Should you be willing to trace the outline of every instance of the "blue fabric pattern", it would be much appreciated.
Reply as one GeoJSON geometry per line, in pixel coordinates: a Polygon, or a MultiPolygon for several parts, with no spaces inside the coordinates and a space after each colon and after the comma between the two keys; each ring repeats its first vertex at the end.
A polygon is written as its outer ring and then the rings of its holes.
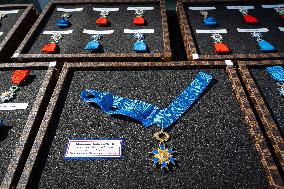
{"type": "Polygon", "coordinates": [[[140,41],[136,41],[134,45],[133,50],[137,52],[146,52],[147,50],[147,44],[142,40],[140,41]]]}
{"type": "Polygon", "coordinates": [[[112,115],[123,115],[128,116],[142,123],[143,127],[148,127],[155,124],[160,128],[164,129],[170,126],[182,116],[192,105],[198,98],[207,87],[212,79],[212,76],[204,72],[199,72],[198,74],[191,84],[178,96],[171,103],[167,108],[161,109],[157,106],[143,101],[138,100],[134,100],[113,95],[107,92],[101,92],[94,90],[83,90],[81,94],[81,99],[86,102],[95,103],[106,113],[112,115]]]}
{"type": "Polygon", "coordinates": [[[272,52],[276,50],[273,45],[266,41],[262,39],[262,40],[259,41],[258,44],[260,48],[260,51],[265,52],[272,52]]]}
{"type": "Polygon", "coordinates": [[[216,18],[214,18],[210,16],[211,17],[208,17],[204,18],[204,24],[207,26],[213,26],[217,25],[217,21],[214,19],[216,18]]]}
{"type": "Polygon", "coordinates": [[[86,46],[85,49],[85,50],[93,52],[94,51],[98,51],[100,46],[100,43],[97,41],[91,40],[93,41],[89,41],[86,46]]]}
{"type": "Polygon", "coordinates": [[[66,28],[70,27],[71,24],[68,19],[62,18],[58,20],[57,21],[57,26],[59,26],[61,28],[66,28]]]}
{"type": "Polygon", "coordinates": [[[284,71],[283,67],[279,66],[270,66],[272,67],[267,67],[266,70],[271,76],[272,78],[278,82],[284,82],[284,71]]]}

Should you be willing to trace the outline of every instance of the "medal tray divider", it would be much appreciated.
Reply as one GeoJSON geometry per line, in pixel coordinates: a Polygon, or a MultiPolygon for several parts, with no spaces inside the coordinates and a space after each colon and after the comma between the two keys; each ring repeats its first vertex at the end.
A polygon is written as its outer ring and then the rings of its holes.
{"type": "MultiPolygon", "coordinates": [[[[245,88],[247,90],[249,97],[252,102],[259,117],[262,125],[272,145],[274,151],[280,163],[282,171],[284,171],[284,138],[281,132],[275,117],[268,105],[268,102],[262,93],[250,70],[252,68],[258,68],[263,69],[268,66],[273,66],[277,65],[282,66],[284,65],[283,61],[277,60],[265,60],[263,61],[250,61],[246,62],[242,61],[238,61],[239,69],[238,69],[245,88]]],[[[278,98],[281,98],[280,94],[278,98]]]]}
{"type": "MultiPolygon", "coordinates": [[[[253,141],[262,166],[266,173],[268,182],[271,188],[280,188],[283,186],[283,182],[274,161],[255,116],[248,101],[247,97],[240,81],[237,75],[236,68],[222,65],[217,61],[210,61],[212,62],[205,61],[201,63],[194,63],[185,61],[183,62],[129,62],[125,63],[121,62],[119,63],[113,62],[107,63],[93,63],[89,62],[79,63],[65,63],[62,70],[60,77],[54,91],[42,123],[41,122],[40,130],[37,135],[30,154],[20,179],[18,187],[23,188],[34,186],[33,183],[36,183],[40,181],[40,176],[45,166],[45,161],[47,160],[50,148],[54,139],[54,136],[49,136],[55,134],[56,128],[53,124],[58,122],[53,119],[59,119],[60,115],[57,113],[62,111],[64,105],[60,105],[60,97],[64,92],[65,87],[69,88],[71,81],[67,79],[69,74],[72,74],[73,71],[91,71],[89,70],[97,71],[104,70],[102,71],[121,70],[138,70],[143,71],[148,69],[161,70],[168,69],[172,70],[179,69],[184,69],[215,68],[224,69],[230,81],[234,95],[244,115],[244,121],[248,128],[249,133],[253,141]]],[[[64,96],[63,102],[67,98],[64,96]]]]}
{"type": "Polygon", "coordinates": [[[170,46],[170,42],[169,38],[167,17],[166,13],[165,0],[151,0],[147,1],[143,0],[118,0],[120,1],[112,0],[78,0],[74,1],[64,0],[62,1],[58,0],[50,1],[41,14],[37,20],[16,51],[16,55],[12,57],[18,61],[32,61],[36,60],[43,61],[57,60],[57,61],[62,63],[67,61],[71,62],[76,61],[111,61],[109,60],[116,61],[144,61],[142,60],[155,61],[160,60],[167,61],[171,60],[172,55],[170,46]],[[27,54],[25,53],[31,46],[33,42],[33,38],[37,38],[42,27],[44,27],[44,23],[48,20],[54,8],[58,5],[81,5],[88,4],[93,3],[94,5],[101,4],[106,4],[110,5],[119,4],[117,5],[129,3],[138,4],[160,3],[162,27],[163,34],[163,52],[157,53],[98,53],[90,53],[72,54],[74,53],[66,54],[27,54]]]}
{"type": "Polygon", "coordinates": [[[0,64],[0,70],[28,69],[35,70],[46,70],[46,72],[37,94],[34,102],[31,102],[29,106],[32,106],[18,141],[16,141],[15,147],[11,157],[10,162],[5,173],[2,183],[0,183],[0,188],[15,188],[19,179],[27,159],[40,124],[44,115],[46,109],[53,89],[56,83],[56,79],[59,75],[58,69],[53,67],[49,67],[47,63],[33,62],[35,63],[24,63],[20,64],[14,63],[6,63],[0,64]]]}
{"type": "Polygon", "coordinates": [[[0,61],[4,63],[10,61],[11,57],[18,47],[23,39],[26,35],[35,21],[37,17],[35,9],[33,5],[31,4],[7,4],[5,5],[0,5],[0,9],[4,8],[11,9],[25,9],[24,11],[17,21],[12,28],[7,34],[0,44],[0,61]]]}
{"type": "MultiPolygon", "coordinates": [[[[276,3],[281,1],[264,0],[260,1],[254,0],[251,1],[247,0],[216,0],[212,1],[206,0],[177,0],[177,9],[176,7],[180,27],[185,48],[188,61],[189,60],[203,61],[212,60],[224,60],[229,59],[240,60],[244,60],[267,59],[283,59],[284,53],[280,52],[267,53],[255,54],[229,54],[225,55],[215,54],[211,55],[203,54],[198,54],[197,46],[196,40],[194,36],[194,32],[190,28],[189,23],[185,9],[184,3],[191,3],[194,5],[200,4],[204,6],[208,6],[208,3],[214,5],[214,4],[219,5],[231,5],[228,3],[258,3],[256,2],[263,3],[276,3]],[[194,53],[199,55],[198,58],[193,58],[194,53]]],[[[213,38],[211,44],[213,47],[213,38]]],[[[259,28],[258,25],[254,27],[259,28]]],[[[210,29],[215,29],[213,28],[207,28],[210,29]]]]}

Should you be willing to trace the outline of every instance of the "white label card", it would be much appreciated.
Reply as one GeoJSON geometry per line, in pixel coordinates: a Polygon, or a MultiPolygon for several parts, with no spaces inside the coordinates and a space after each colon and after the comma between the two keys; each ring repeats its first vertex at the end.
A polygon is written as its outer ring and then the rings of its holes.
{"type": "Polygon", "coordinates": [[[96,11],[101,11],[99,12],[104,11],[119,11],[119,8],[97,8],[93,7],[93,10],[96,11]]]}
{"type": "Polygon", "coordinates": [[[75,8],[71,9],[61,8],[57,8],[57,11],[62,12],[79,12],[83,10],[83,8],[75,8]]]}
{"type": "Polygon", "coordinates": [[[89,30],[85,29],[84,28],[83,33],[95,35],[93,34],[103,34],[101,35],[108,34],[113,34],[114,32],[114,30],[104,30],[100,31],[96,30],[89,30]]]}
{"type": "Polygon", "coordinates": [[[263,9],[264,8],[279,8],[284,7],[284,4],[277,4],[275,5],[261,5],[263,9]]]}
{"type": "Polygon", "coordinates": [[[191,10],[200,10],[198,11],[205,10],[214,10],[217,8],[215,7],[188,7],[190,11],[191,10]]]}
{"type": "Polygon", "coordinates": [[[28,105],[28,103],[4,103],[0,104],[0,110],[10,110],[8,111],[15,110],[23,110],[27,109],[28,105]]]}
{"type": "Polygon", "coordinates": [[[64,31],[44,31],[43,34],[44,34],[50,35],[51,33],[51,35],[55,33],[66,34],[70,34],[74,31],[72,30],[68,30],[64,31]]]}
{"type": "Polygon", "coordinates": [[[216,33],[227,33],[227,30],[225,29],[220,29],[218,30],[196,30],[196,33],[207,33],[211,34],[216,33]]]}
{"type": "Polygon", "coordinates": [[[264,32],[268,32],[269,30],[266,28],[251,29],[245,29],[237,28],[237,31],[243,33],[241,32],[247,33],[260,32],[260,33],[264,32]]]}
{"type": "Polygon", "coordinates": [[[233,9],[231,10],[235,9],[239,9],[237,10],[242,9],[254,9],[254,6],[227,6],[227,9],[233,9]]]}
{"type": "Polygon", "coordinates": [[[19,12],[19,10],[5,10],[7,11],[3,10],[0,10],[0,13],[10,14],[14,14],[19,12]]]}
{"type": "Polygon", "coordinates": [[[3,32],[0,32],[0,36],[3,35],[3,32]]]}
{"type": "Polygon", "coordinates": [[[233,66],[233,62],[230,60],[225,60],[225,64],[228,66],[233,66]]]}
{"type": "Polygon", "coordinates": [[[144,10],[142,11],[150,10],[154,10],[154,7],[129,7],[126,9],[130,11],[131,10],[137,11],[135,10],[144,10]]]}
{"type": "Polygon", "coordinates": [[[89,159],[110,158],[122,158],[123,139],[69,139],[66,148],[66,153],[65,151],[64,159],[89,159]]]}
{"type": "Polygon", "coordinates": [[[278,27],[280,31],[284,31],[284,27],[278,27]]]}
{"type": "Polygon", "coordinates": [[[199,59],[199,55],[197,54],[192,54],[193,61],[194,60],[199,59]]]}
{"type": "Polygon", "coordinates": [[[137,32],[142,33],[154,33],[154,29],[139,29],[135,30],[129,29],[124,29],[124,33],[131,33],[129,34],[135,33],[139,33],[137,32]]]}

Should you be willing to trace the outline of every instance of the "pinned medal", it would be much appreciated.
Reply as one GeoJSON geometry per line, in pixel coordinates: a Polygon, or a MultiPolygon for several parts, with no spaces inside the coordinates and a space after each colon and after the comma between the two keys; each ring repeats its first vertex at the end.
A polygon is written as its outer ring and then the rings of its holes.
{"type": "Polygon", "coordinates": [[[282,19],[284,19],[284,8],[283,8],[277,7],[279,8],[274,8],[275,11],[279,14],[282,19]]]}
{"type": "Polygon", "coordinates": [[[59,33],[53,33],[50,39],[51,42],[45,45],[44,46],[41,50],[42,52],[50,54],[51,53],[55,53],[57,51],[58,47],[58,45],[57,45],[62,38],[62,35],[59,33]]]}
{"type": "Polygon", "coordinates": [[[100,43],[99,42],[100,38],[101,40],[102,34],[96,34],[91,37],[91,41],[88,42],[85,48],[85,50],[92,52],[95,52],[100,51],[98,50],[102,47],[100,43]]]}
{"type": "Polygon", "coordinates": [[[260,51],[263,52],[272,52],[276,50],[274,46],[268,42],[260,38],[264,37],[263,36],[262,34],[258,32],[253,32],[255,33],[251,33],[251,36],[257,39],[258,44],[260,48],[260,51]]]}
{"type": "Polygon", "coordinates": [[[163,168],[168,170],[170,165],[171,166],[175,164],[176,157],[175,159],[173,156],[174,150],[173,152],[172,147],[168,148],[167,149],[164,143],[164,142],[168,141],[170,135],[162,130],[160,131],[155,133],[153,138],[154,138],[159,141],[159,146],[158,148],[153,150],[153,156],[154,156],[152,160],[153,160],[154,165],[163,169],[163,168]]]}
{"type": "Polygon", "coordinates": [[[204,15],[204,20],[203,21],[206,26],[214,26],[218,25],[217,21],[212,16],[208,16],[208,11],[206,11],[202,10],[201,12],[200,10],[200,13],[203,17],[204,15]]]}
{"type": "Polygon", "coordinates": [[[100,15],[101,17],[96,20],[96,24],[100,26],[106,26],[110,23],[108,19],[107,18],[109,14],[109,11],[104,10],[102,11],[101,11],[100,15]]]}
{"type": "Polygon", "coordinates": [[[137,33],[134,34],[134,36],[137,40],[134,44],[133,50],[136,52],[143,53],[148,51],[148,47],[145,41],[143,40],[144,36],[142,33],[137,32],[137,33]]]}
{"type": "Polygon", "coordinates": [[[139,9],[137,9],[136,11],[135,9],[135,14],[136,16],[133,21],[133,24],[140,26],[145,24],[145,21],[143,17],[144,15],[144,11],[139,9]]]}
{"type": "Polygon", "coordinates": [[[248,10],[246,9],[240,9],[238,10],[242,13],[245,23],[248,24],[258,24],[258,22],[257,18],[256,18],[253,16],[248,14],[248,10]]]}
{"type": "Polygon", "coordinates": [[[215,52],[221,54],[225,54],[230,52],[230,50],[228,46],[222,42],[223,40],[222,34],[221,36],[219,33],[214,33],[216,34],[212,34],[211,36],[214,40],[214,42],[215,52]]]}
{"type": "Polygon", "coordinates": [[[71,14],[69,13],[63,13],[62,16],[63,17],[58,20],[57,21],[57,26],[61,28],[67,28],[71,26],[71,24],[69,20],[69,19],[71,16],[71,14]]]}
{"type": "Polygon", "coordinates": [[[9,90],[2,93],[0,97],[0,99],[2,102],[3,103],[8,101],[14,98],[14,97],[16,93],[20,88],[20,86],[24,81],[27,77],[30,71],[31,70],[15,70],[13,73],[11,81],[13,85],[9,88],[9,90]]]}

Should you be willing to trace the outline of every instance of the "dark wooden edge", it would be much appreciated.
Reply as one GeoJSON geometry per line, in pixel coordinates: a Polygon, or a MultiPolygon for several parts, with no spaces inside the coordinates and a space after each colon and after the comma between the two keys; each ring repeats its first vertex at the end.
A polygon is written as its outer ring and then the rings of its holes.
{"type": "MultiPolygon", "coordinates": [[[[77,70],[89,68],[93,70],[117,68],[123,68],[127,69],[131,68],[136,69],[145,70],[145,67],[149,69],[162,68],[170,69],[179,67],[196,68],[196,65],[193,65],[189,62],[166,63],[160,62],[132,62],[108,63],[107,67],[104,63],[95,63],[87,62],[85,63],[65,63],[62,70],[60,77],[54,91],[42,123],[40,127],[40,132],[38,132],[35,141],[19,182],[18,188],[25,188],[28,184],[33,182],[31,175],[35,174],[37,167],[37,163],[41,161],[40,158],[42,152],[44,152],[44,142],[48,137],[48,130],[51,126],[52,120],[57,113],[56,110],[57,104],[60,100],[60,96],[64,90],[63,87],[67,76],[70,70],[79,69],[77,70]]],[[[255,144],[256,149],[260,158],[260,160],[267,175],[267,178],[271,188],[280,188],[283,184],[279,173],[262,134],[253,112],[249,104],[239,79],[234,68],[223,65],[221,68],[226,70],[229,79],[232,85],[233,91],[240,105],[240,107],[244,114],[246,125],[248,126],[248,130],[255,144]]],[[[203,66],[208,68],[213,64],[204,62],[203,66]]]]}
{"type": "Polygon", "coordinates": [[[280,65],[282,64],[283,66],[284,62],[283,60],[262,60],[260,61],[237,61],[235,62],[239,65],[257,66],[261,66],[274,65],[280,65]]]}
{"type": "MultiPolygon", "coordinates": [[[[198,55],[196,47],[193,37],[193,33],[190,28],[183,4],[183,3],[188,2],[202,2],[206,2],[211,3],[213,2],[211,1],[201,0],[187,1],[181,0],[177,0],[177,13],[179,21],[181,31],[188,60],[217,60],[234,59],[238,60],[245,59],[249,60],[260,59],[273,59],[280,58],[284,57],[284,53],[273,53],[251,54],[239,54],[221,55],[198,55]],[[198,57],[198,58],[193,57],[194,53],[195,54],[199,56],[198,57]]],[[[240,1],[231,1],[234,2],[249,2],[246,0],[242,0],[244,1],[238,0],[240,1]]],[[[221,0],[220,2],[221,2],[224,2],[228,0],[221,0]]],[[[218,1],[213,1],[214,2],[218,2],[220,1],[216,0],[218,1]]],[[[212,43],[213,45],[213,40],[212,43]]]]}
{"type": "Polygon", "coordinates": [[[3,181],[1,184],[0,188],[14,188],[16,185],[19,178],[25,162],[29,154],[29,150],[31,149],[33,141],[36,135],[36,133],[39,128],[40,122],[44,115],[44,111],[47,106],[49,98],[47,98],[49,94],[52,90],[52,83],[54,83],[54,77],[56,77],[57,71],[53,66],[51,66],[47,63],[25,63],[21,64],[13,63],[6,63],[0,65],[0,69],[20,69],[25,68],[36,69],[40,68],[41,69],[46,69],[47,71],[44,79],[39,90],[35,101],[30,103],[30,105],[32,108],[28,117],[25,125],[22,132],[21,131],[20,137],[16,145],[3,181]]]}
{"type": "Polygon", "coordinates": [[[227,69],[226,70],[230,80],[237,99],[244,114],[245,119],[244,119],[247,124],[250,135],[254,141],[255,145],[256,148],[260,157],[260,160],[267,174],[269,183],[271,188],[284,188],[284,184],[282,179],[271,154],[261,130],[261,129],[252,110],[248,100],[246,94],[238,77],[236,70],[231,67],[227,67],[227,69]]]}
{"type": "Polygon", "coordinates": [[[0,5],[1,8],[25,8],[25,10],[9,32],[3,40],[0,45],[0,56],[2,59],[6,59],[11,57],[19,44],[29,30],[31,25],[33,24],[36,18],[36,12],[34,7],[33,4],[8,4],[4,5],[0,5]]]}
{"type": "MultiPolygon", "coordinates": [[[[246,66],[244,62],[239,62],[239,71],[242,79],[248,92],[257,112],[260,118],[261,122],[270,141],[272,145],[279,162],[280,162],[282,170],[284,170],[284,140],[278,128],[276,123],[271,115],[271,113],[267,107],[267,106],[259,89],[254,81],[254,80],[249,70],[250,66],[246,66]]],[[[259,61],[254,63],[250,63],[250,65],[275,65],[280,64],[284,65],[283,62],[279,61],[259,61]]]]}
{"type": "Polygon", "coordinates": [[[167,19],[165,3],[165,0],[153,0],[149,1],[141,0],[118,0],[120,1],[113,0],[109,0],[105,1],[101,0],[82,0],[70,1],[50,1],[31,29],[16,51],[13,57],[15,59],[18,61],[23,61],[23,60],[27,61],[31,60],[46,61],[50,60],[67,61],[91,61],[89,60],[96,61],[133,61],[131,60],[141,61],[147,59],[153,61],[161,60],[166,61],[170,61],[172,55],[171,52],[169,36],[167,19]],[[116,3],[137,3],[142,2],[140,3],[146,2],[160,3],[161,14],[162,22],[163,38],[164,48],[163,52],[159,53],[105,53],[83,54],[24,54],[22,53],[24,49],[30,41],[31,37],[35,35],[38,31],[38,26],[43,23],[44,19],[48,19],[48,15],[52,10],[53,6],[56,4],[62,4],[67,3],[65,4],[92,3],[99,3],[97,2],[111,3],[109,2],[116,3]]]}

